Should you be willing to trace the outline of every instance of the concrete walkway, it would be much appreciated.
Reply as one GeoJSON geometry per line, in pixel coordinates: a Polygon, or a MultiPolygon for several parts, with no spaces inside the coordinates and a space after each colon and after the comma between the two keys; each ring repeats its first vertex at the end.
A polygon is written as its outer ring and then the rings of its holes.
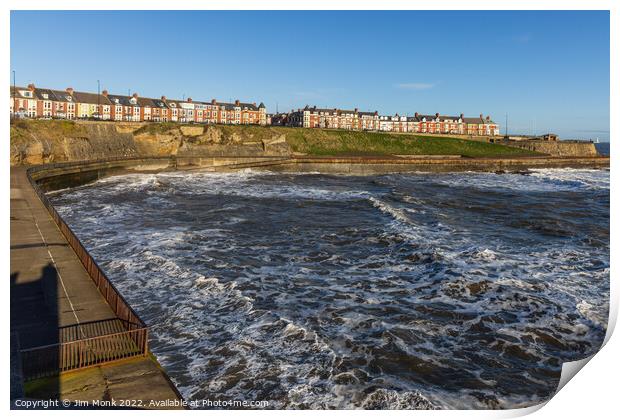
{"type": "Polygon", "coordinates": [[[58,340],[52,335],[61,327],[86,322],[115,318],[115,315],[88,275],[86,271],[30,185],[24,168],[11,168],[11,230],[10,234],[11,296],[11,328],[17,332],[21,348],[33,347],[52,343],[58,340]]]}
{"type": "MultiPolygon", "coordinates": [[[[17,338],[20,348],[24,349],[58,342],[58,328],[82,323],[117,318],[96,287],[72,249],[68,244],[28,181],[25,168],[15,166],[11,169],[10,190],[10,212],[11,324],[11,331],[17,338]]],[[[136,394],[143,397],[148,394],[154,383],[159,383],[157,397],[165,397],[174,400],[178,399],[176,391],[165,374],[151,359],[144,357],[116,364],[118,383],[122,384],[125,377],[129,386],[118,385],[119,395],[115,398],[136,398],[136,394]]],[[[102,375],[90,374],[86,372],[100,372],[108,368],[95,367],[81,371],[95,386],[103,390],[108,384],[102,375]]],[[[69,378],[72,374],[62,374],[58,391],[62,395],[70,393],[72,399],[80,400],[80,392],[62,388],[70,385],[62,378],[69,378]]],[[[85,390],[85,397],[91,397],[85,390]]]]}

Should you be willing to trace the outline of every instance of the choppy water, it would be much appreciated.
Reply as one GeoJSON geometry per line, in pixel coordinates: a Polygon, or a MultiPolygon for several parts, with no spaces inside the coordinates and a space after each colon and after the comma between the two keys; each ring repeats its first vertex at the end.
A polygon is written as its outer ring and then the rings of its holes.
{"type": "Polygon", "coordinates": [[[52,194],[53,202],[134,308],[152,326],[151,347],[187,399],[268,400],[271,408],[508,408],[532,405],[548,398],[556,388],[562,362],[583,358],[599,349],[605,334],[609,297],[609,174],[608,170],[535,170],[531,175],[466,173],[369,176],[331,176],[315,174],[231,173],[171,173],[116,176],[82,187],[52,194]]]}

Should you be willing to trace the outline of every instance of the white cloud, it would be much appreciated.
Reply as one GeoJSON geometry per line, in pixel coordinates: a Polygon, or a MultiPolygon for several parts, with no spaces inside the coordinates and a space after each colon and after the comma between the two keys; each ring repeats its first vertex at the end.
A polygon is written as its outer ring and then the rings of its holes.
{"type": "Polygon", "coordinates": [[[436,86],[436,83],[399,83],[401,84],[397,84],[394,86],[400,89],[411,90],[425,90],[430,89],[436,86]]]}

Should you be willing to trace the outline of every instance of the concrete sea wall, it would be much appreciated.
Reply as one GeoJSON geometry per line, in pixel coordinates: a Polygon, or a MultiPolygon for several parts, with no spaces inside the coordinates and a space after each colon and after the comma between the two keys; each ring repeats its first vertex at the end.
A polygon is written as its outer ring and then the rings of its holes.
{"type": "Polygon", "coordinates": [[[266,169],[277,171],[312,172],[361,175],[414,172],[456,172],[469,171],[492,172],[504,171],[509,172],[540,168],[604,168],[609,166],[609,159],[597,157],[574,158],[570,157],[562,158],[550,157],[546,158],[516,158],[494,159],[489,158],[471,159],[462,158],[452,159],[390,159],[322,158],[297,158],[270,166],[266,169]]]}
{"type": "Polygon", "coordinates": [[[552,156],[569,157],[588,157],[597,156],[598,154],[594,143],[587,142],[565,141],[533,141],[525,140],[521,141],[503,140],[497,144],[499,144],[547,154],[552,156]]]}

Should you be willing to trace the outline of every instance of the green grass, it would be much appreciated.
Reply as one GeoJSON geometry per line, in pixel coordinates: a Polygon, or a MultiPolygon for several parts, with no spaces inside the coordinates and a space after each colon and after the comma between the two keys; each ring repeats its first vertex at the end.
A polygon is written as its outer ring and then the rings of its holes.
{"type": "Polygon", "coordinates": [[[456,138],[417,135],[333,130],[290,128],[273,128],[286,135],[287,141],[295,152],[303,153],[320,156],[383,155],[459,155],[470,157],[531,156],[539,153],[516,148],[477,141],[467,140],[456,138]]]}

